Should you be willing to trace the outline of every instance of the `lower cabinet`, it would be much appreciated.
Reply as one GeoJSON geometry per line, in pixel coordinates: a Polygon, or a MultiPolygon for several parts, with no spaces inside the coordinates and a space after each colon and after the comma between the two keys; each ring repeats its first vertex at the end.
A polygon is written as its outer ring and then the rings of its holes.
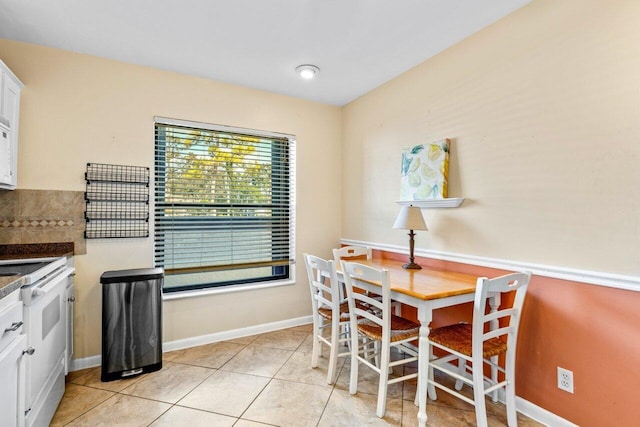
{"type": "Polygon", "coordinates": [[[26,335],[19,335],[5,348],[0,353],[0,425],[8,427],[23,427],[25,420],[25,367],[26,335]]]}
{"type": "Polygon", "coordinates": [[[67,280],[66,295],[66,341],[65,364],[65,375],[68,374],[73,354],[74,344],[74,319],[73,321],[75,297],[74,292],[74,275],[70,275],[67,280]]]}

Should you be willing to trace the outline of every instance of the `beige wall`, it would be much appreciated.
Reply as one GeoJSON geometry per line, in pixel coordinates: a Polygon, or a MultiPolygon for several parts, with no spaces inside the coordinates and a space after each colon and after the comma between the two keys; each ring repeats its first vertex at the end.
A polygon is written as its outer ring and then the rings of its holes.
{"type": "MultiPolygon", "coordinates": [[[[0,39],[0,57],[25,84],[22,96],[20,132],[18,189],[84,190],[83,176],[87,162],[148,166],[153,168],[153,116],[160,116],[293,134],[297,136],[297,258],[305,251],[327,255],[338,244],[340,236],[340,199],[328,205],[317,200],[333,199],[341,181],[341,112],[340,108],[201,79],[68,52],[0,39]]],[[[164,340],[169,341],[309,315],[308,291],[303,264],[298,264],[296,285],[261,290],[170,301],[164,304],[164,340]]],[[[77,256],[76,358],[100,354],[101,294],[99,275],[108,270],[153,266],[153,238],[140,239],[88,240],[86,255],[77,256]]]]}
{"type": "Polygon", "coordinates": [[[343,209],[343,238],[406,245],[406,233],[390,229],[398,209],[401,149],[447,137],[452,139],[449,196],[467,198],[459,209],[423,210],[430,231],[418,234],[416,247],[464,254],[633,275],[640,274],[640,200],[637,196],[640,182],[640,78],[640,1],[618,1],[538,0],[346,106],[343,115],[344,165],[343,209]]]}
{"type": "MultiPolygon", "coordinates": [[[[343,114],[343,238],[407,247],[406,232],[390,229],[398,210],[401,149],[447,137],[452,139],[449,196],[468,198],[460,208],[423,210],[430,231],[417,233],[416,248],[628,275],[640,276],[640,200],[638,188],[640,180],[640,1],[536,0],[511,15],[346,106],[343,114]]],[[[534,276],[525,303],[518,347],[516,395],[580,426],[637,425],[640,414],[633,389],[640,379],[638,366],[640,351],[640,323],[638,313],[640,293],[534,276]],[[560,366],[574,371],[574,395],[556,388],[556,368],[560,366]]],[[[432,260],[420,260],[425,265],[492,277],[504,271],[432,260]]],[[[453,315],[439,310],[433,317],[436,326],[461,320],[459,307],[453,315]]]]}

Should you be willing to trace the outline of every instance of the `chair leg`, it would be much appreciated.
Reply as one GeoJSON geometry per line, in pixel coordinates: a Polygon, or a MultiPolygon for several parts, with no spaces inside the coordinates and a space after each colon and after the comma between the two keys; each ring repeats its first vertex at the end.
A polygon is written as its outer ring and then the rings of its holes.
{"type": "Polygon", "coordinates": [[[387,391],[389,371],[390,355],[390,349],[388,345],[382,344],[382,353],[380,359],[380,363],[379,367],[380,371],[379,385],[377,407],[376,415],[380,418],[384,417],[386,410],[386,405],[387,391]]]}
{"type": "Polygon", "coordinates": [[[380,354],[380,343],[379,341],[375,341],[373,342],[374,360],[374,365],[378,367],[379,368],[381,367],[380,354]]]}
{"type": "Polygon", "coordinates": [[[485,395],[484,392],[483,365],[481,362],[477,364],[474,357],[473,370],[473,385],[476,419],[477,427],[487,427],[488,423],[486,413],[485,395]]]}
{"type": "Polygon", "coordinates": [[[339,349],[339,344],[340,328],[336,321],[336,325],[332,325],[331,334],[331,343],[327,377],[327,384],[332,384],[336,381],[337,367],[337,361],[339,349]]]}
{"type": "Polygon", "coordinates": [[[318,322],[314,322],[313,327],[313,345],[312,349],[311,368],[317,368],[318,364],[318,359],[320,355],[321,351],[322,342],[320,341],[318,337],[320,333],[320,327],[318,322]]]}
{"type": "MultiPolygon", "coordinates": [[[[428,370],[427,374],[430,381],[434,381],[434,369],[431,363],[432,360],[434,360],[433,347],[429,344],[428,355],[429,362],[428,365],[428,370]]],[[[427,399],[430,398],[435,401],[437,398],[436,387],[431,384],[427,384],[427,399]]]]}
{"type": "Polygon", "coordinates": [[[353,321],[351,324],[351,363],[350,382],[349,391],[352,395],[357,393],[358,383],[358,366],[359,362],[358,358],[359,354],[359,335],[357,329],[353,328],[353,321]]]}
{"type": "Polygon", "coordinates": [[[512,366],[507,362],[506,373],[505,378],[507,381],[507,385],[505,386],[506,402],[506,410],[508,425],[510,427],[515,427],[518,425],[517,420],[516,406],[515,399],[515,374],[512,366]]]}
{"type": "MultiPolygon", "coordinates": [[[[466,370],[466,361],[462,358],[458,358],[458,374],[462,376],[465,374],[466,370]]],[[[464,382],[461,380],[456,380],[455,385],[455,389],[459,391],[462,389],[464,382]]]]}

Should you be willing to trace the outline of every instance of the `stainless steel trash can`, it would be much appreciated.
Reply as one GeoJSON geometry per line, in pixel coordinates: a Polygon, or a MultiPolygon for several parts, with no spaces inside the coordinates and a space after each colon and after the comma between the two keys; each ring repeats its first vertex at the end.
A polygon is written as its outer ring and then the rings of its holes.
{"type": "Polygon", "coordinates": [[[161,268],[104,271],[100,279],[102,286],[102,361],[101,380],[105,382],[159,370],[162,366],[162,291],[164,272],[161,268]]]}

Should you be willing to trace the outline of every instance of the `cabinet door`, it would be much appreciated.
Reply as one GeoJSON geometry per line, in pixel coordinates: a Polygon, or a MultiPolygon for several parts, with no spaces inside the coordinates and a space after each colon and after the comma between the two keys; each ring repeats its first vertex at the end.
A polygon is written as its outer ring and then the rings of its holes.
{"type": "Polygon", "coordinates": [[[6,348],[0,354],[0,425],[10,427],[23,427],[25,420],[25,409],[24,404],[25,400],[25,386],[24,357],[23,353],[26,348],[26,335],[20,335],[6,348]]]}
{"type": "Polygon", "coordinates": [[[0,183],[3,184],[11,185],[13,180],[13,174],[12,170],[13,166],[13,150],[9,132],[0,125],[0,183]]]}
{"type": "MultiPolygon", "coordinates": [[[[7,148],[3,147],[0,153],[0,161],[4,163],[6,156],[9,166],[9,173],[6,180],[2,175],[0,175],[0,182],[7,185],[11,188],[15,188],[17,184],[17,165],[19,120],[20,98],[21,88],[18,83],[11,78],[8,73],[3,73],[2,84],[2,101],[1,114],[10,121],[9,143],[7,148]]],[[[4,168],[3,164],[0,168],[4,168]]]]}
{"type": "Polygon", "coordinates": [[[66,291],[66,344],[65,367],[65,375],[68,374],[71,361],[72,360],[74,344],[73,339],[73,329],[74,323],[73,319],[75,298],[74,293],[74,278],[72,274],[68,279],[66,291]]]}

